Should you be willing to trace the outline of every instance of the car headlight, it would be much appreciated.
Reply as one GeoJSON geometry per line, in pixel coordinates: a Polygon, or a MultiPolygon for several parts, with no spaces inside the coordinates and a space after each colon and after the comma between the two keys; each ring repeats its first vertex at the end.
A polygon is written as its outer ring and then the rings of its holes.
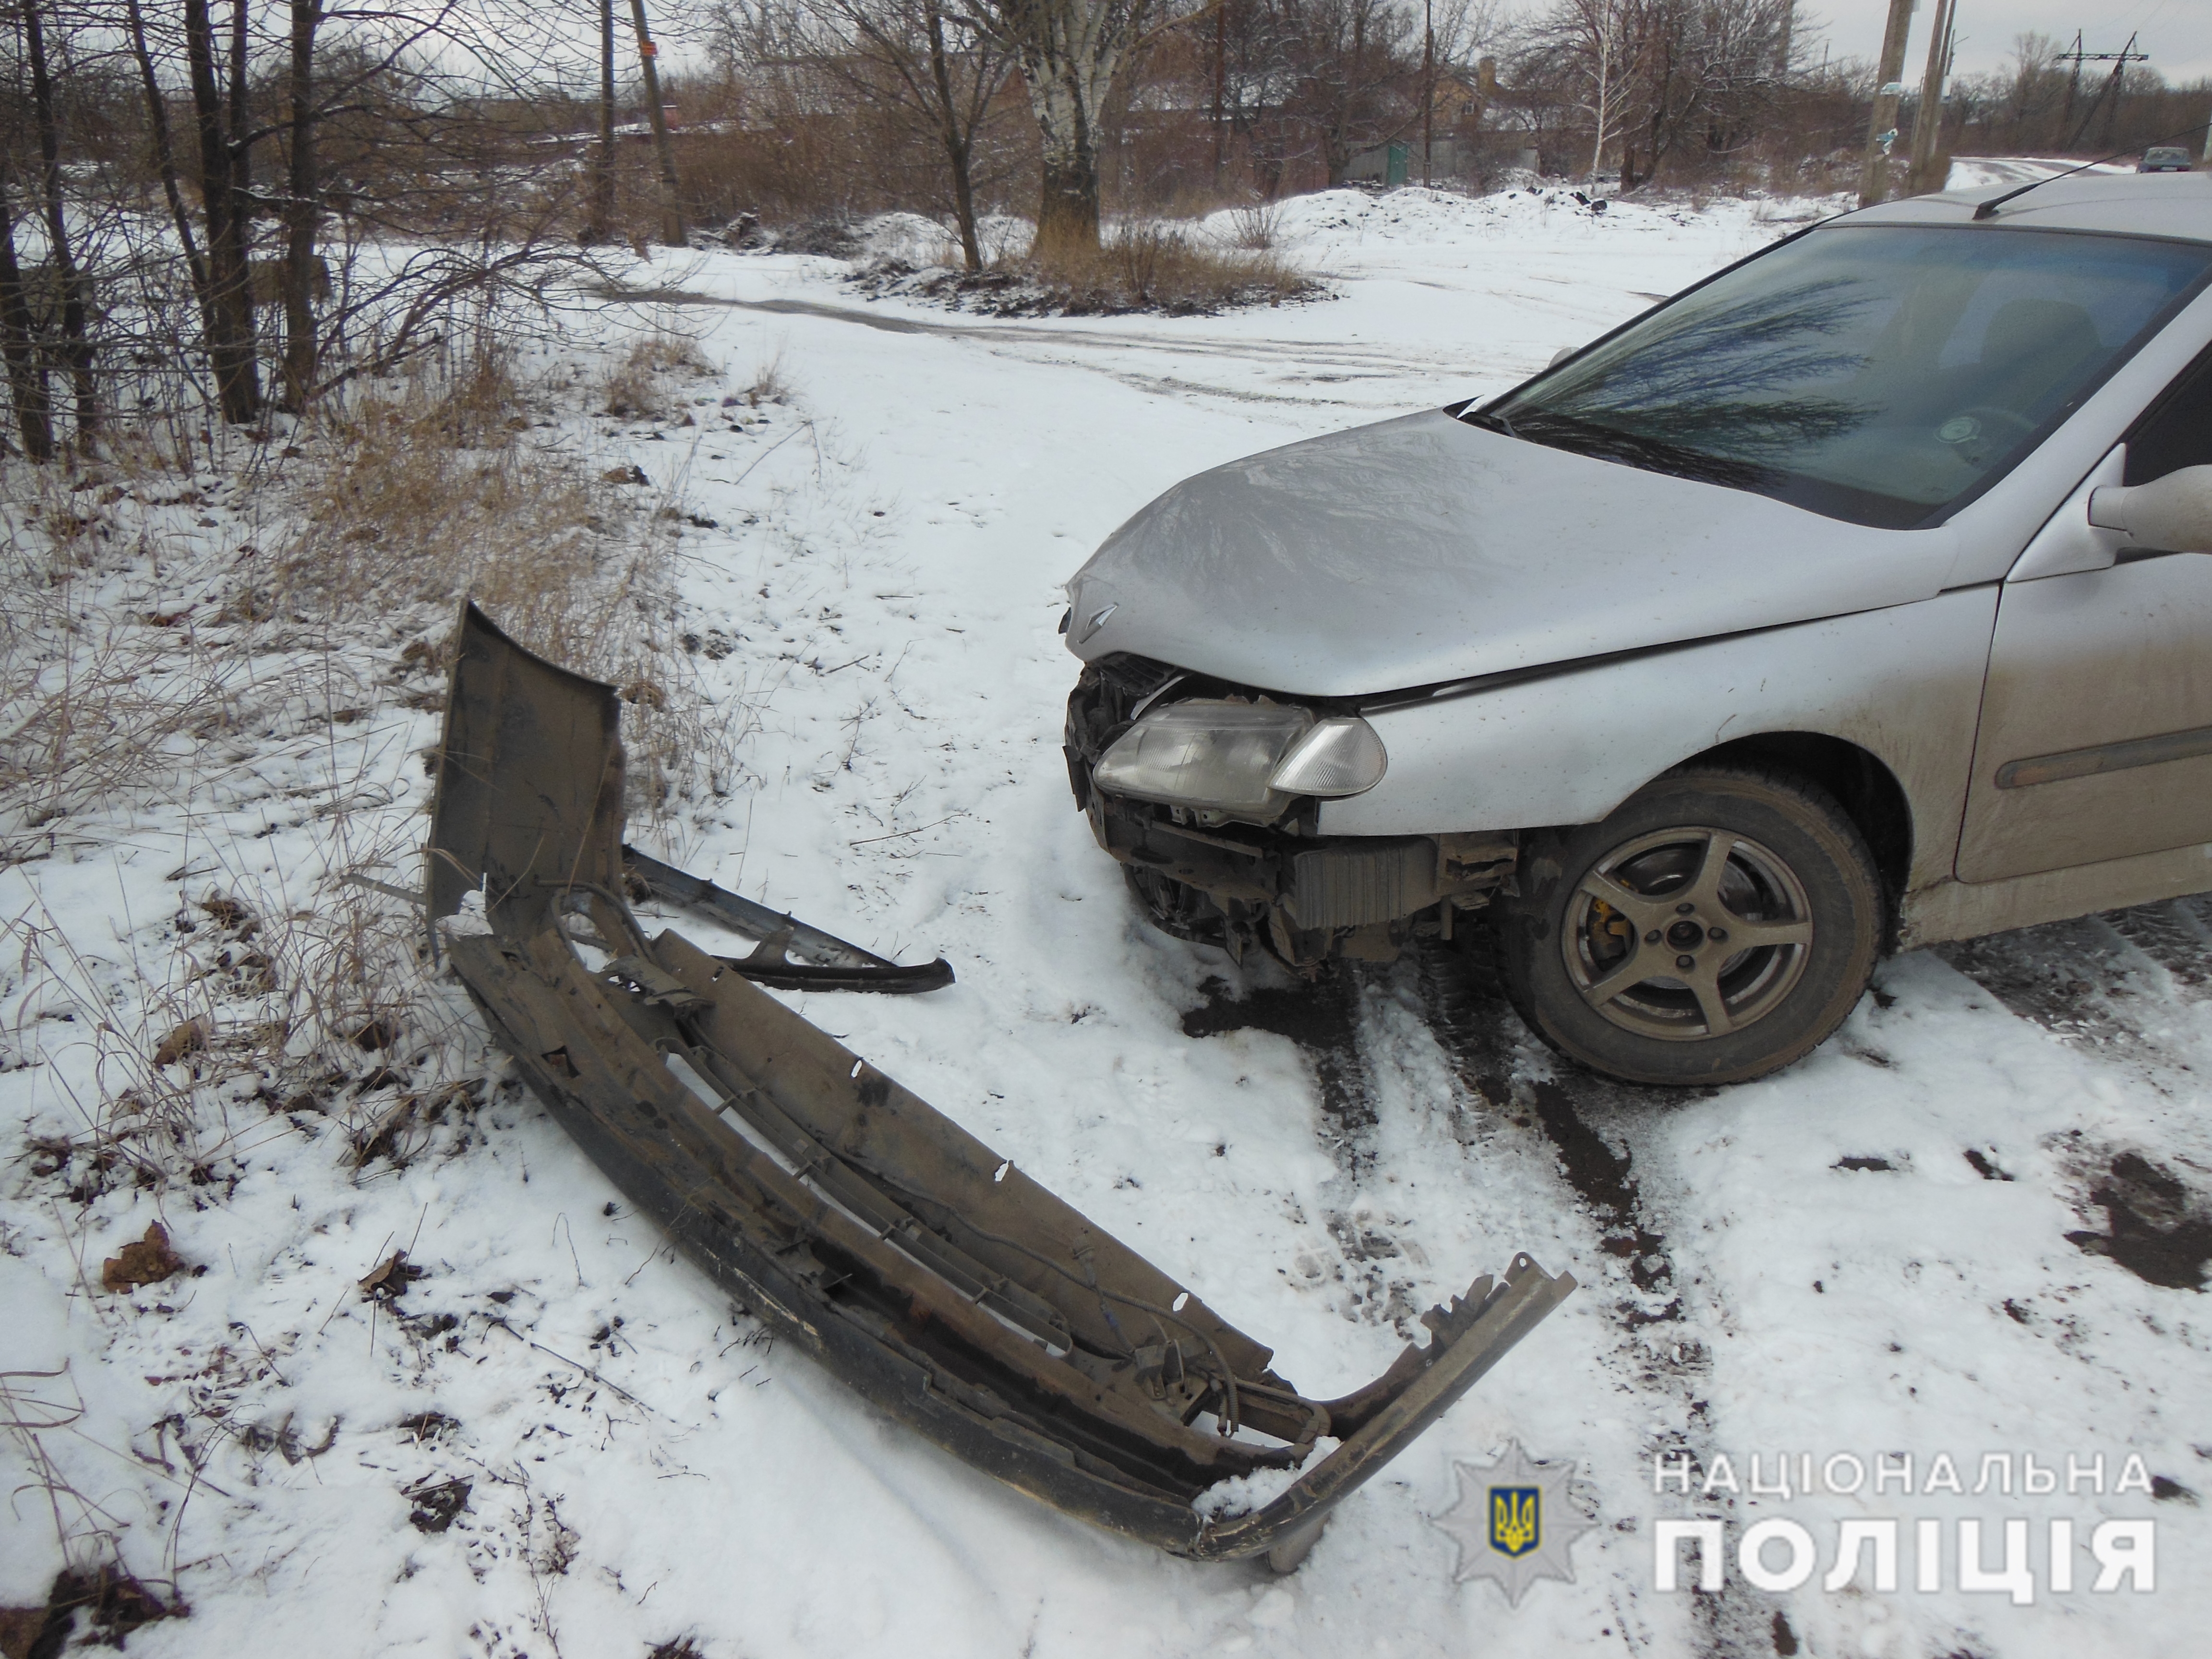
{"type": "Polygon", "coordinates": [[[1363,720],[1340,716],[1317,721],[1311,712],[1296,706],[1193,698],[1147,712],[1102,756],[1092,775],[1096,787],[1108,793],[1183,806],[1273,817],[1296,795],[1344,796],[1360,793],[1380,781],[1388,760],[1379,738],[1363,720]]]}

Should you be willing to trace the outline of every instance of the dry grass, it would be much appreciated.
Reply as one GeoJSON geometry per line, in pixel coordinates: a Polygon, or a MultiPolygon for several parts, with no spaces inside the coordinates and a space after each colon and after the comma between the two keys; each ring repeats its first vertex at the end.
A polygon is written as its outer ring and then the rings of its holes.
{"type": "MultiPolygon", "coordinates": [[[[265,597],[270,610],[335,628],[372,617],[380,623],[409,615],[441,634],[459,599],[471,594],[517,640],[563,665],[622,688],[634,791],[632,811],[652,817],[679,801],[727,793],[736,770],[730,721],[711,715],[674,631],[675,527],[684,517],[672,489],[624,467],[600,475],[534,440],[520,394],[495,362],[448,386],[428,380],[358,401],[337,432],[343,459],[328,471],[307,505],[311,526],[265,597]]],[[[617,374],[659,378],[704,368],[690,342],[656,336],[635,345],[617,374]]]]}
{"type": "Polygon", "coordinates": [[[793,388],[785,373],[780,349],[757,365],[751,381],[740,394],[750,407],[757,408],[765,404],[785,404],[792,398],[793,388]]]}
{"type": "Polygon", "coordinates": [[[1316,291],[1313,281],[1276,254],[1260,248],[1226,249],[1208,246],[1173,226],[1133,222],[1117,228],[1103,240],[1098,253],[1027,259],[1024,266],[1038,282],[1064,295],[1067,312],[1153,310],[1176,314],[1215,312],[1228,307],[1297,299],[1316,291]]]}
{"type": "MultiPolygon", "coordinates": [[[[981,272],[937,267],[918,272],[898,260],[878,262],[854,279],[866,291],[927,295],[955,307],[1006,315],[1106,315],[1146,312],[1186,316],[1320,297],[1327,289],[1269,246],[1224,246],[1172,225],[1136,221],[1115,228],[1095,252],[999,252],[981,272]]],[[[1261,212],[1234,240],[1273,244],[1275,228],[1267,216],[1261,212]]]]}
{"type": "Polygon", "coordinates": [[[176,615],[164,609],[120,614],[87,600],[87,593],[142,552],[113,509],[127,492],[104,471],[70,477],[53,468],[15,467],[0,514],[0,833],[37,830],[70,813],[108,804],[221,730],[230,720],[249,672],[244,665],[202,647],[189,629],[170,629],[176,615]]]}
{"type": "Polygon", "coordinates": [[[660,417],[670,412],[678,386],[715,373],[693,340],[680,335],[659,331],[635,343],[623,360],[611,369],[604,381],[604,412],[617,417],[660,417]]]}
{"type": "MultiPolygon", "coordinates": [[[[483,1091],[483,1046],[452,988],[434,980],[422,954],[421,915],[411,905],[339,880],[306,893],[237,878],[191,881],[167,931],[173,946],[167,961],[133,958],[134,996],[106,994],[106,970],[82,955],[65,921],[42,908],[0,928],[24,982],[9,1042],[18,1054],[47,1055],[59,1042],[85,1050],[85,1064],[52,1070],[75,1121],[66,1133],[38,1141],[33,1174],[52,1179],[81,1205],[119,1185],[149,1189],[216,1184],[262,1140],[297,1132],[316,1138],[334,1128],[344,1161],[362,1167],[382,1157],[401,1164],[443,1138],[450,1152],[468,1145],[467,1122],[483,1091]],[[82,1092],[66,1080],[73,1074],[89,1080],[82,1092]]],[[[396,860],[348,843],[352,827],[342,817],[330,825],[323,855],[336,870],[359,860],[389,871],[396,860]]]]}
{"type": "MultiPolygon", "coordinates": [[[[0,823],[22,838],[0,856],[35,860],[70,817],[109,807],[137,817],[204,805],[230,769],[248,773],[304,732],[330,737],[328,774],[290,791],[314,838],[314,854],[274,878],[195,871],[162,937],[168,959],[130,962],[131,994],[113,995],[113,968],[84,959],[72,921],[38,905],[0,927],[18,996],[7,1046],[24,1054],[64,1039],[82,1050],[71,1131],[40,1152],[61,1186],[87,1200],[115,1182],[204,1182],[264,1135],[338,1130],[342,1155],[361,1169],[465,1143],[485,1062],[481,1032],[424,958],[420,910],[353,875],[405,892],[416,884],[422,818],[389,810],[392,794],[369,771],[380,744],[338,738],[393,703],[434,708],[459,599],[469,593],[532,649],[620,688],[634,825],[672,841],[679,812],[733,787],[744,708],[710,707],[675,625],[679,498],[669,483],[613,483],[540,439],[531,401],[495,355],[447,380],[427,374],[365,392],[301,439],[303,466],[261,487],[267,511],[235,489],[222,499],[234,522],[174,566],[127,519],[56,482],[0,509],[22,527],[0,559],[0,823]],[[201,584],[173,614],[124,609],[116,597],[150,580],[201,584]],[[387,650],[412,636],[395,672],[387,650]]],[[[633,357],[647,373],[680,371],[688,359],[664,343],[633,357]]],[[[200,484],[172,478],[161,488],[198,509],[200,484]]]]}

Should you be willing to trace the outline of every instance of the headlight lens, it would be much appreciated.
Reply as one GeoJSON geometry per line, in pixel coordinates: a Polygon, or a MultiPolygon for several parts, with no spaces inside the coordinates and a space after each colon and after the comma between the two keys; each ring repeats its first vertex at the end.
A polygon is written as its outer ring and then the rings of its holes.
{"type": "Polygon", "coordinates": [[[1200,809],[1273,817],[1297,795],[1336,798],[1360,793],[1382,779],[1388,757],[1380,738],[1366,722],[1355,717],[1334,717],[1317,721],[1310,711],[1293,706],[1194,698],[1146,713],[1101,758],[1093,774],[1096,787],[1112,794],[1200,809]]]}
{"type": "Polygon", "coordinates": [[[1287,799],[1270,787],[1270,778],[1289,750],[1315,725],[1311,712],[1296,707],[1195,698],[1149,711],[1102,756],[1092,777],[1097,788],[1134,799],[1207,809],[1273,816],[1287,799]]]}
{"type": "Polygon", "coordinates": [[[1387,751],[1379,736],[1366,721],[1356,717],[1334,717],[1320,721],[1292,746],[1272,774],[1271,787],[1285,794],[1339,798],[1361,793],[1380,782],[1388,767],[1387,751]]]}

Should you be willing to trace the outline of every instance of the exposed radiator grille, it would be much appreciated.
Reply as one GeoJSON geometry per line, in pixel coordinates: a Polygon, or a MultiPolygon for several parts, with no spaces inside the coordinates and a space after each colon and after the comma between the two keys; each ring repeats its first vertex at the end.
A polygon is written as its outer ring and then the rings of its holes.
{"type": "Polygon", "coordinates": [[[1437,901],[1437,848],[1430,838],[1418,837],[1321,848],[1293,854],[1285,908],[1300,929],[1359,927],[1407,915],[1437,901]]]}

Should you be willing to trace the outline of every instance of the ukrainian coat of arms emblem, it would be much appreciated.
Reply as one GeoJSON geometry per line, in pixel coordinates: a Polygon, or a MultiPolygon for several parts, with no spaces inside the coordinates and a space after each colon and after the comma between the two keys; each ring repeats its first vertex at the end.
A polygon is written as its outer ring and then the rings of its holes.
{"type": "Polygon", "coordinates": [[[1458,1502],[1432,1522],[1453,1538],[1457,1547],[1455,1582],[1487,1577],[1496,1582],[1514,1607],[1534,1581],[1547,1577],[1574,1581],[1568,1548],[1575,1538],[1595,1527],[1571,1507],[1565,1496],[1571,1468],[1532,1462],[1515,1442],[1508,1444],[1505,1454],[1487,1468],[1455,1462],[1458,1502]]]}

